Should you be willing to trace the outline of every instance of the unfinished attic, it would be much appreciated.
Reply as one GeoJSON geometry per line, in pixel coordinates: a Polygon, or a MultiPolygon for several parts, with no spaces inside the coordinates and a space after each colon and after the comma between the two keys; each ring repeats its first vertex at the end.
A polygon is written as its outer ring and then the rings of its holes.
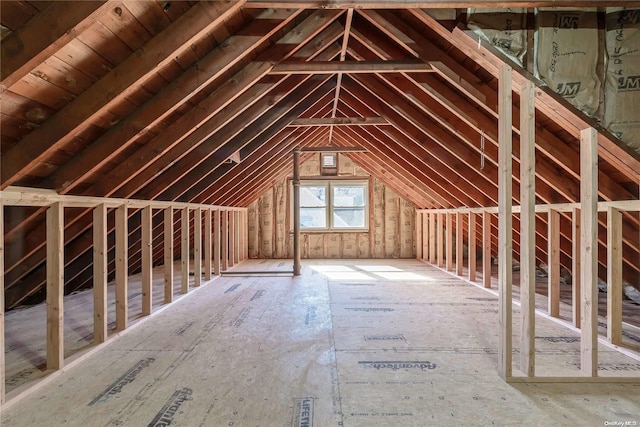
{"type": "Polygon", "coordinates": [[[188,1],[148,0],[68,1],[4,1],[0,2],[1,54],[0,110],[1,160],[0,425],[94,425],[427,426],[447,423],[479,425],[635,425],[640,421],[640,9],[635,1],[280,0],[188,1]]]}

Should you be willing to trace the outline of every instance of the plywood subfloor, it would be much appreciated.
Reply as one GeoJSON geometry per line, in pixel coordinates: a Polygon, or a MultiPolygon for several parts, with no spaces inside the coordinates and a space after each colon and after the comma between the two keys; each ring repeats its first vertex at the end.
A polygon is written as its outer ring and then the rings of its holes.
{"type": "MultiPolygon", "coordinates": [[[[2,426],[117,426],[173,425],[178,426],[312,426],[563,425],[602,426],[606,421],[640,422],[640,378],[637,384],[506,384],[497,376],[497,297],[426,264],[415,260],[305,260],[302,276],[226,276],[218,278],[147,321],[2,413],[2,426]]],[[[538,318],[537,342],[538,372],[557,375],[575,374],[578,370],[579,344],[575,333],[547,319],[538,318]]],[[[640,362],[601,345],[600,375],[640,375],[640,362]]],[[[233,270],[290,269],[290,262],[255,260],[242,263],[233,270]]],[[[517,310],[514,306],[514,330],[518,331],[517,310]]]]}

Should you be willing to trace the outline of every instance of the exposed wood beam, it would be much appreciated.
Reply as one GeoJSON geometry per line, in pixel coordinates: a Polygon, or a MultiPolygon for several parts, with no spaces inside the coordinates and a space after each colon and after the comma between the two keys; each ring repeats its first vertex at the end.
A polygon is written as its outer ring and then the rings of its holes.
{"type": "Polygon", "coordinates": [[[107,317],[108,309],[108,295],[107,291],[108,279],[108,271],[107,267],[108,263],[107,228],[107,208],[105,204],[100,204],[94,210],[94,215],[93,228],[94,232],[93,247],[93,287],[94,335],[93,339],[95,344],[105,342],[108,336],[108,321],[107,317]]]}
{"type": "MultiPolygon", "coordinates": [[[[245,160],[240,164],[226,171],[219,168],[215,171],[211,180],[214,184],[214,191],[201,200],[204,203],[217,203],[216,201],[225,200],[224,204],[236,204],[236,200],[231,201],[230,198],[242,195],[249,197],[254,193],[253,188],[259,183],[270,183],[273,166],[279,159],[286,157],[288,152],[297,144],[304,145],[313,140],[324,139],[325,131],[319,128],[306,128],[302,130],[298,130],[291,134],[281,131],[279,135],[271,139],[268,144],[263,144],[256,150],[250,152],[246,146],[242,151],[245,155],[245,160]],[[220,180],[224,175],[224,181],[220,180]]],[[[243,207],[246,203],[240,203],[243,207]]]]}
{"type": "Polygon", "coordinates": [[[250,8],[275,8],[340,9],[356,8],[361,9],[382,9],[445,8],[466,8],[470,7],[483,8],[503,8],[510,7],[515,8],[538,7],[630,7],[637,6],[636,2],[632,0],[515,0],[508,1],[482,0],[467,1],[457,0],[370,0],[363,1],[355,0],[280,0],[276,1],[254,0],[248,0],[245,7],[250,8]]]}
{"type": "Polygon", "coordinates": [[[120,5],[122,1],[113,1],[97,0],[95,1],[64,1],[54,2],[40,13],[35,16],[24,25],[4,38],[0,46],[2,61],[1,65],[0,92],[3,92],[23,77],[50,56],[96,22],[106,11],[120,5]]]}
{"type": "Polygon", "coordinates": [[[586,376],[597,376],[598,364],[598,273],[597,215],[597,190],[598,186],[597,175],[598,166],[597,133],[594,128],[588,128],[581,131],[580,169],[581,173],[581,202],[580,225],[581,237],[580,258],[582,267],[581,298],[581,373],[586,376]]]}
{"type": "Polygon", "coordinates": [[[319,147],[307,147],[300,150],[303,152],[333,152],[337,153],[350,152],[367,152],[368,150],[363,147],[344,147],[324,146],[319,147]]]}
{"type": "Polygon", "coordinates": [[[314,126],[352,126],[391,125],[388,121],[381,117],[335,117],[333,118],[303,118],[294,120],[289,126],[297,126],[301,127],[314,126]]]}
{"type": "MultiPolygon", "coordinates": [[[[345,29],[342,42],[339,60],[343,64],[346,58],[346,53],[350,35],[353,18],[353,8],[349,8],[347,13],[345,25],[345,29]]],[[[340,97],[340,91],[342,82],[343,74],[344,73],[340,72],[338,74],[331,116],[332,118],[336,117],[337,108],[340,97]]],[[[330,126],[329,131],[329,144],[331,144],[333,139],[333,126],[330,126]]]]}
{"type": "Polygon", "coordinates": [[[512,164],[512,68],[505,64],[501,70],[499,82],[499,121],[498,125],[499,139],[499,169],[498,180],[499,184],[498,223],[499,236],[498,249],[499,275],[499,354],[498,371],[500,376],[505,380],[512,376],[512,275],[513,266],[512,262],[513,246],[512,183],[513,179],[512,164]]]}
{"type": "MultiPolygon", "coordinates": [[[[253,74],[250,80],[254,82],[262,76],[271,67],[272,61],[278,58],[296,57],[300,53],[302,59],[307,59],[306,55],[314,55],[315,50],[335,40],[336,35],[332,24],[341,13],[340,11],[316,11],[294,29],[279,40],[270,50],[265,52],[269,58],[269,62],[259,62],[251,64],[241,71],[251,75],[250,70],[260,69],[257,75],[253,74]],[[304,46],[308,43],[313,45],[314,49],[308,49],[304,46]],[[326,29],[326,34],[322,31],[326,29]]],[[[143,148],[145,154],[138,156],[139,153],[130,157],[131,161],[137,162],[135,167],[131,165],[119,165],[115,170],[110,172],[110,176],[119,178],[109,182],[117,182],[121,185],[133,176],[131,172],[145,170],[143,166],[152,164],[153,159],[157,159],[162,153],[154,151],[160,147],[156,146],[151,149],[150,144],[146,144],[143,148]]],[[[232,78],[225,83],[225,95],[221,92],[215,96],[210,96],[208,99],[218,103],[220,109],[212,108],[197,108],[198,114],[213,114],[226,106],[230,98],[234,98],[239,90],[252,84],[245,81],[239,85],[239,79],[232,78]]],[[[184,132],[188,132],[196,128],[200,132],[203,127],[185,122],[184,130],[176,133],[171,127],[161,134],[162,140],[171,147],[183,139],[184,132]]],[[[96,183],[88,192],[92,194],[109,195],[114,194],[118,186],[108,185],[104,180],[96,183]]],[[[73,233],[66,233],[71,239],[89,228],[90,222],[86,218],[81,221],[75,221],[73,233]]],[[[140,184],[131,187],[132,191],[119,190],[117,193],[129,197],[140,188],[140,184]]],[[[21,271],[32,271],[35,266],[30,262],[15,265],[21,265],[21,271]]],[[[335,56],[329,49],[322,49],[322,57],[327,59],[335,56]]],[[[261,86],[266,92],[272,84],[265,84],[261,86]]],[[[186,120],[194,119],[190,114],[182,118],[186,120]]],[[[201,141],[202,137],[191,143],[196,144],[201,141]]],[[[89,243],[86,238],[82,244],[89,243]]],[[[35,253],[31,252],[35,261],[35,253]]],[[[139,171],[136,179],[140,178],[139,171]]],[[[39,273],[38,277],[45,275],[39,273]]]]}
{"type": "Polygon", "coordinates": [[[290,148],[302,142],[311,133],[319,133],[320,128],[306,128],[302,130],[297,130],[293,133],[281,131],[278,135],[270,140],[268,144],[264,144],[254,151],[249,152],[245,149],[240,150],[245,152],[245,160],[237,165],[224,165],[215,170],[211,177],[211,181],[214,185],[215,190],[208,194],[200,196],[197,200],[202,203],[213,203],[213,200],[221,200],[222,197],[246,193],[246,186],[252,182],[263,182],[274,160],[286,155],[279,149],[286,144],[291,144],[290,148]]]}
{"type": "Polygon", "coordinates": [[[46,363],[47,369],[52,370],[62,369],[64,365],[64,310],[63,306],[64,286],[64,208],[62,203],[58,202],[49,207],[46,214],[47,228],[47,252],[46,263],[47,273],[46,296],[46,363]]]}
{"type": "Polygon", "coordinates": [[[303,112],[309,108],[331,89],[335,83],[333,79],[327,81],[317,76],[310,79],[291,93],[267,112],[260,115],[258,119],[248,126],[244,125],[245,129],[231,139],[219,140],[210,140],[202,144],[203,149],[213,143],[220,146],[215,156],[211,156],[191,170],[178,184],[162,193],[161,198],[173,200],[178,197],[182,200],[195,200],[197,196],[206,192],[211,188],[211,183],[208,178],[215,169],[220,166],[219,158],[226,158],[226,152],[240,150],[250,144],[256,148],[267,142],[303,112]],[[265,128],[265,123],[270,124],[265,128]]]}
{"type": "Polygon", "coordinates": [[[270,73],[275,75],[290,74],[317,74],[340,73],[350,74],[367,73],[386,73],[409,72],[433,72],[434,68],[431,64],[420,61],[406,60],[390,60],[386,61],[346,61],[342,62],[332,61],[313,61],[302,63],[281,63],[274,66],[270,73]]]}
{"type": "MultiPolygon", "coordinates": [[[[435,32],[475,61],[497,78],[502,61],[482,45],[478,46],[477,40],[473,39],[460,29],[449,30],[440,25],[424,11],[412,8],[409,12],[433,29],[435,32]]],[[[571,107],[567,107],[565,101],[541,87],[537,94],[538,100],[537,108],[549,117],[554,117],[554,121],[578,138],[581,130],[594,125],[594,123],[575,114],[571,107]]],[[[612,137],[608,137],[603,133],[598,133],[598,139],[599,155],[606,161],[635,181],[640,173],[640,164],[637,153],[633,153],[626,145],[612,137]]],[[[514,89],[518,91],[522,80],[520,76],[514,75],[514,89]]],[[[602,6],[606,3],[598,3],[598,6],[602,6]]],[[[578,7],[578,3],[571,5],[578,7]]],[[[611,5],[607,1],[606,6],[611,5]]]]}
{"type": "MultiPolygon", "coordinates": [[[[407,137],[394,126],[388,126],[384,131],[373,127],[362,128],[357,131],[353,128],[341,127],[335,130],[348,139],[349,145],[358,145],[367,148],[371,154],[368,158],[377,158],[383,169],[393,170],[395,174],[401,176],[405,186],[415,194],[419,194],[421,200],[428,200],[432,206],[446,206],[450,205],[446,198],[438,194],[446,190],[438,180],[429,176],[430,167],[427,155],[422,155],[421,150],[418,146],[417,141],[407,137]]],[[[345,85],[343,92],[340,112],[347,115],[360,114],[367,114],[369,107],[378,108],[377,104],[365,106],[361,98],[356,100],[353,88],[345,85]]],[[[414,196],[409,198],[405,191],[404,197],[408,200],[416,200],[414,196]]],[[[457,200],[456,205],[462,205],[466,203],[457,200]]],[[[382,114],[391,114],[379,109],[382,114]]],[[[356,94],[362,96],[365,92],[356,94]]]]}
{"type": "Polygon", "coordinates": [[[360,142],[370,152],[357,158],[362,162],[368,163],[376,167],[377,172],[373,175],[383,180],[387,183],[391,182],[389,177],[394,176],[393,181],[396,187],[395,191],[407,200],[425,201],[430,205],[441,206],[446,203],[445,199],[436,194],[435,190],[428,185],[429,181],[425,175],[421,175],[419,168],[412,163],[405,162],[413,156],[403,151],[397,152],[386,146],[368,141],[346,128],[338,128],[335,134],[336,140],[347,146],[360,142]],[[419,179],[411,179],[412,175],[419,179]]]}
{"type": "MultiPolygon", "coordinates": [[[[293,148],[299,144],[306,146],[326,142],[326,131],[317,129],[302,135],[298,138],[287,137],[284,141],[274,141],[274,147],[269,148],[270,143],[264,144],[250,155],[251,160],[255,162],[266,162],[267,168],[249,167],[244,163],[233,171],[232,183],[220,192],[210,196],[208,200],[225,200],[225,204],[246,206],[255,200],[276,182],[291,174],[291,159],[289,154],[293,148]]],[[[303,154],[302,163],[309,154],[303,154]]]]}
{"type": "Polygon", "coordinates": [[[170,62],[178,55],[191,48],[191,44],[202,37],[210,30],[226,20],[242,6],[244,0],[202,3],[196,4],[182,17],[147,43],[144,48],[133,54],[88,89],[59,111],[41,126],[24,137],[18,144],[7,151],[2,158],[2,179],[0,189],[10,185],[29,173],[40,162],[46,159],[56,150],[67,144],[88,121],[116,101],[133,92],[137,85],[146,82],[156,71],[170,62]]]}
{"type": "MultiPolygon", "coordinates": [[[[362,13],[368,20],[391,38],[411,52],[422,57],[437,57],[447,64],[449,76],[448,82],[458,88],[460,76],[465,76],[466,81],[473,81],[474,77],[456,63],[444,59],[441,52],[422,36],[411,28],[406,26],[398,17],[386,12],[367,11],[362,13]],[[397,28],[402,28],[410,34],[410,38],[397,28]]],[[[566,196],[568,200],[577,200],[578,184],[566,174],[559,173],[553,165],[548,165],[546,161],[540,161],[536,175],[542,179],[538,189],[540,197],[550,201],[557,201],[557,197],[548,191],[556,191],[566,196]]],[[[545,154],[555,161],[558,156],[558,163],[565,168],[574,168],[577,163],[576,153],[548,132],[541,130],[539,137],[540,147],[545,154]]],[[[497,98],[495,90],[480,81],[477,91],[480,95],[467,94],[489,113],[495,115],[497,110],[497,98]],[[480,94],[485,101],[481,103],[480,94]]],[[[617,189],[608,185],[605,192],[611,197],[619,198],[622,193],[627,197],[633,197],[629,192],[618,185],[617,189]]],[[[429,17],[423,18],[419,11],[412,10],[411,12],[424,20],[428,18],[431,26],[440,32],[444,33],[445,37],[450,38],[446,29],[440,29],[439,24],[429,17]]],[[[623,234],[633,249],[637,253],[637,244],[632,240],[637,239],[637,233],[630,231],[623,234]]],[[[411,76],[404,74],[409,79],[415,79],[436,81],[425,74],[415,74],[411,76]]],[[[630,268],[637,263],[637,257],[625,257],[625,263],[631,262],[630,268]]],[[[381,76],[388,81],[396,80],[401,78],[395,75],[385,75],[381,76]]],[[[564,247],[563,251],[568,258],[571,251],[566,250],[566,244],[571,240],[563,240],[564,247]]],[[[482,126],[490,134],[490,129],[495,128],[495,124],[482,126]]],[[[357,31],[352,31],[355,39],[364,37],[357,31]]],[[[472,117],[464,120],[471,125],[476,118],[472,117]]],[[[447,108],[454,111],[460,110],[452,106],[450,101],[447,108]]],[[[607,240],[602,232],[600,238],[601,244],[607,240]]],[[[366,42],[367,46],[376,46],[379,44],[366,42]]],[[[492,137],[491,142],[495,143],[497,148],[497,138],[492,137]]],[[[516,150],[513,154],[516,161],[518,147],[516,144],[516,150]]],[[[409,100],[420,96],[413,93],[409,100]]],[[[431,107],[433,103],[423,102],[431,107]]],[[[496,153],[490,158],[498,158],[496,153]]],[[[513,131],[520,132],[515,126],[513,131]]],[[[612,184],[612,180],[608,179],[608,184],[612,184]]],[[[602,255],[599,260],[605,261],[602,255]]],[[[515,120],[520,117],[516,114],[515,120]]],[[[564,237],[569,236],[563,232],[564,237]]],[[[458,117],[464,117],[464,113],[458,117]]]]}
{"type": "MultiPolygon", "coordinates": [[[[285,26],[294,18],[299,15],[299,11],[269,9],[259,14],[246,28],[241,34],[234,34],[227,38],[222,45],[217,47],[174,80],[163,90],[137,109],[63,165],[44,181],[43,187],[58,189],[61,195],[72,190],[93,172],[99,169],[132,144],[145,130],[153,127],[183,105],[185,101],[247,57],[262,43],[285,26]]],[[[251,80],[235,79],[234,92],[220,98],[230,102],[244,91],[251,80]]],[[[207,111],[207,99],[200,103],[207,111]]],[[[244,74],[237,73],[238,78],[244,74]]],[[[216,112],[213,108],[208,111],[216,112]]]]}
{"type": "Polygon", "coordinates": [[[520,221],[520,287],[521,309],[520,318],[521,324],[520,351],[520,370],[530,377],[535,376],[535,140],[535,89],[533,83],[529,82],[528,86],[522,89],[520,101],[521,106],[520,111],[521,134],[520,145],[521,157],[520,180],[521,184],[520,195],[521,206],[520,221]]]}

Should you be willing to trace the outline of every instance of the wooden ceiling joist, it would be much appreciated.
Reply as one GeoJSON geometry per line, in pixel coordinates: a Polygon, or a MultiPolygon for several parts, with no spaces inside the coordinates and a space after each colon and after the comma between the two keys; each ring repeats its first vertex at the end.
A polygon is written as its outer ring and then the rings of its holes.
{"type": "MultiPolygon", "coordinates": [[[[231,35],[225,42],[224,46],[218,46],[173,81],[163,90],[88,146],[73,159],[59,169],[46,179],[44,186],[66,193],[71,190],[86,177],[103,166],[133,143],[139,135],[157,124],[199,92],[250,55],[263,43],[292,21],[301,12],[284,9],[269,9],[259,14],[247,27],[246,33],[231,35]]],[[[263,76],[259,73],[252,76],[237,74],[237,81],[234,85],[234,91],[223,95],[225,99],[232,100],[263,76]]],[[[205,104],[202,108],[212,108],[205,104]]]]}
{"type": "MultiPolygon", "coordinates": [[[[456,7],[534,7],[542,5],[623,6],[631,2],[549,1],[477,2],[397,0],[315,0],[180,2],[166,12],[156,2],[110,2],[52,3],[33,12],[34,17],[0,18],[0,23],[14,31],[2,42],[2,189],[13,183],[53,188],[63,194],[175,200],[246,206],[292,174],[291,149],[301,146],[304,159],[328,147],[340,152],[416,207],[429,208],[496,205],[498,192],[497,73],[502,63],[491,50],[459,28],[441,24],[427,8],[447,8],[446,19],[457,19],[456,7]],[[9,52],[19,40],[32,40],[20,52],[9,52]],[[53,29],[35,40],[41,26],[53,29]]],[[[595,124],[543,87],[536,90],[536,198],[543,203],[579,200],[579,129],[595,124]]],[[[5,221],[5,278],[8,308],[41,290],[46,282],[44,209],[36,207],[11,207],[5,221]]],[[[607,132],[599,134],[599,197],[605,200],[637,200],[640,159],[607,132]]],[[[65,277],[67,291],[91,284],[92,213],[88,208],[68,208],[65,212],[65,277]]],[[[626,212],[623,216],[623,261],[625,277],[632,282],[640,273],[640,216],[626,212]]],[[[519,107],[513,105],[513,203],[518,203],[520,182],[519,107]]],[[[132,209],[129,216],[130,268],[140,268],[140,214],[132,209]]],[[[560,213],[560,261],[567,269],[571,267],[571,224],[567,215],[560,213]]],[[[535,216],[535,245],[538,262],[547,262],[547,214],[535,216]]],[[[161,213],[152,215],[156,262],[162,262],[161,213]]],[[[599,221],[599,247],[606,246],[606,221],[599,221]]],[[[518,93],[526,72],[514,73],[514,91],[518,93]]],[[[599,251],[600,274],[605,274],[606,251],[599,251]]],[[[494,253],[497,246],[497,223],[490,225],[494,253]]],[[[514,236],[518,238],[519,217],[514,217],[514,236]]],[[[115,222],[110,214],[107,227],[112,230],[115,222]]],[[[3,13],[13,7],[3,1],[3,13]]]]}
{"type": "Polygon", "coordinates": [[[199,3],[194,6],[179,20],[148,42],[144,50],[133,55],[115,68],[102,79],[80,95],[44,124],[23,138],[19,147],[15,147],[3,155],[2,181],[0,188],[4,188],[15,182],[30,171],[35,165],[55,149],[63,147],[80,127],[115,100],[128,94],[136,84],[143,84],[155,71],[164,66],[178,55],[188,49],[191,43],[222,22],[239,9],[243,2],[239,1],[225,1],[223,2],[199,3]]]}
{"type": "Polygon", "coordinates": [[[506,1],[484,0],[465,1],[457,0],[370,0],[366,1],[352,0],[281,0],[275,1],[253,0],[247,0],[246,8],[265,8],[270,7],[277,8],[342,9],[354,8],[369,9],[384,9],[443,8],[508,8],[549,7],[594,7],[598,6],[615,7],[632,7],[638,5],[632,0],[515,0],[506,1]]]}
{"type": "Polygon", "coordinates": [[[294,120],[289,126],[307,127],[310,126],[371,126],[390,125],[387,121],[381,117],[336,117],[332,118],[303,118],[294,120]]]}
{"type": "Polygon", "coordinates": [[[316,74],[339,73],[349,74],[368,73],[387,73],[410,72],[433,72],[434,70],[431,64],[419,61],[408,60],[404,61],[396,60],[388,61],[346,61],[342,62],[330,61],[321,62],[317,61],[302,63],[281,63],[274,66],[270,73],[275,75],[302,74],[316,74]]]}

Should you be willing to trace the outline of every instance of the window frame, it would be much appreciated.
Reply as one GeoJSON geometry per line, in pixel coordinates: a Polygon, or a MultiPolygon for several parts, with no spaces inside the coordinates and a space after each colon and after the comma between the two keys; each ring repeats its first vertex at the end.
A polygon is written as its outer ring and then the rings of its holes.
{"type": "MultiPolygon", "coordinates": [[[[325,187],[327,196],[325,209],[326,221],[327,227],[303,227],[301,223],[300,232],[369,232],[369,201],[370,183],[368,179],[301,179],[300,186],[314,186],[325,187]],[[364,188],[364,205],[360,207],[338,206],[334,206],[334,196],[333,192],[335,187],[359,187],[364,188]],[[364,218],[364,227],[335,227],[333,223],[334,209],[349,209],[358,210],[362,209],[364,218]]],[[[293,214],[293,202],[290,209],[293,214]]],[[[301,200],[300,209],[304,208],[301,200]]],[[[313,206],[309,206],[309,208],[318,208],[313,206]]],[[[293,184],[291,188],[293,192],[293,184]]]]}

